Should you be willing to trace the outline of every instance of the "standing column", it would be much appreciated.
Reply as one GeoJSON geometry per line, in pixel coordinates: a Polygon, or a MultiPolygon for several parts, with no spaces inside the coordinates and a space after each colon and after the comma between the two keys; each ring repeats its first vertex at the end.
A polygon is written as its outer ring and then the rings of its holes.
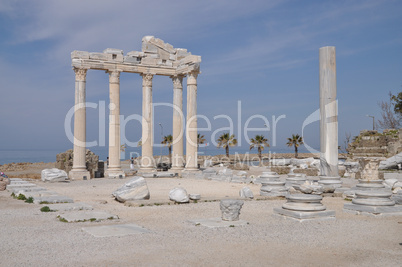
{"type": "Polygon", "coordinates": [[[322,184],[331,184],[335,186],[340,186],[341,182],[338,172],[338,131],[337,106],[336,67],[336,56],[335,47],[323,47],[319,49],[319,58],[320,94],[320,159],[321,175],[320,179],[322,184]]]}
{"type": "Polygon", "coordinates": [[[109,163],[108,168],[106,172],[107,177],[115,178],[120,176],[124,177],[125,175],[121,168],[120,155],[120,78],[120,71],[115,70],[111,71],[108,71],[109,75],[109,79],[110,101],[109,108],[110,112],[109,119],[109,163]]]}
{"type": "Polygon", "coordinates": [[[86,99],[86,77],[87,69],[74,68],[75,74],[75,96],[74,119],[74,140],[73,161],[73,165],[72,169],[69,173],[70,179],[75,180],[90,179],[90,174],[86,167],[86,109],[85,105],[86,99]]]}
{"type": "Polygon", "coordinates": [[[179,171],[183,169],[184,162],[183,155],[183,136],[184,132],[183,125],[183,85],[182,87],[183,76],[179,75],[180,76],[172,76],[173,84],[173,140],[172,171],[179,171]]]}
{"type": "Polygon", "coordinates": [[[197,80],[198,72],[192,72],[188,74],[187,83],[187,112],[186,135],[186,164],[185,171],[194,171],[198,170],[197,145],[197,99],[197,80]]]}
{"type": "Polygon", "coordinates": [[[155,171],[155,166],[153,156],[153,138],[152,131],[153,127],[152,114],[152,84],[153,74],[142,74],[143,80],[143,92],[142,115],[142,150],[141,167],[141,171],[147,172],[151,171],[155,171]]]}

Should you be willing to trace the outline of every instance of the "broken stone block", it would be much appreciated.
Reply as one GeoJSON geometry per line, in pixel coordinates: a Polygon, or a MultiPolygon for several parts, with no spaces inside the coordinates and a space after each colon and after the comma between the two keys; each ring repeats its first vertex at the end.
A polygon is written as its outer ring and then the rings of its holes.
{"type": "Polygon", "coordinates": [[[189,202],[189,198],[187,192],[184,188],[183,188],[180,187],[172,189],[169,193],[169,199],[176,202],[177,203],[187,203],[189,202]]]}
{"type": "Polygon", "coordinates": [[[201,195],[199,194],[189,194],[189,199],[194,200],[200,200],[201,199],[201,195]]]}
{"type": "Polygon", "coordinates": [[[123,60],[124,62],[132,64],[140,64],[141,62],[141,58],[137,57],[125,56],[123,60]]]}
{"type": "Polygon", "coordinates": [[[46,169],[42,170],[41,175],[41,180],[45,182],[63,182],[69,179],[68,178],[66,171],[60,170],[56,168],[51,168],[53,169],[46,169]]]}
{"type": "Polygon", "coordinates": [[[157,54],[158,53],[158,49],[155,45],[148,43],[143,43],[142,46],[142,51],[145,53],[153,53],[157,54]]]}
{"type": "Polygon", "coordinates": [[[142,177],[136,176],[114,192],[111,194],[120,202],[122,202],[136,200],[148,199],[150,198],[150,194],[145,179],[142,177]]]}
{"type": "Polygon", "coordinates": [[[71,59],[89,59],[89,52],[85,51],[78,51],[76,50],[71,53],[71,59]]]}
{"type": "Polygon", "coordinates": [[[239,193],[240,197],[244,198],[253,199],[254,197],[253,193],[249,187],[243,187],[240,191],[239,193]]]}
{"type": "Polygon", "coordinates": [[[64,196],[54,195],[52,196],[46,196],[34,197],[34,203],[37,204],[43,204],[60,203],[73,203],[74,201],[70,197],[64,196]]]}
{"type": "Polygon", "coordinates": [[[92,52],[90,53],[89,54],[90,59],[105,61],[107,61],[111,59],[112,58],[110,54],[107,54],[101,53],[92,52]]]}
{"type": "Polygon", "coordinates": [[[131,51],[127,53],[127,56],[132,57],[140,57],[140,58],[144,57],[144,53],[143,52],[135,51],[131,51]]]}
{"type": "Polygon", "coordinates": [[[109,220],[118,219],[120,218],[116,215],[101,211],[73,211],[65,214],[62,214],[58,215],[59,219],[66,222],[87,222],[85,221],[94,222],[98,222],[104,220],[109,220]]]}
{"type": "Polygon", "coordinates": [[[222,214],[222,220],[227,221],[238,221],[239,219],[240,211],[245,201],[239,200],[225,199],[220,201],[220,207],[222,214]]]}
{"type": "Polygon", "coordinates": [[[388,158],[385,160],[380,162],[379,165],[379,169],[398,169],[398,164],[401,164],[402,162],[402,153],[400,153],[392,157],[388,158]]]}
{"type": "Polygon", "coordinates": [[[148,65],[156,65],[158,60],[158,59],[148,57],[144,57],[141,62],[143,63],[141,64],[148,65]]]}
{"type": "Polygon", "coordinates": [[[396,203],[394,204],[401,205],[402,205],[402,192],[401,190],[396,194],[392,195],[391,200],[392,200],[396,203]]]}
{"type": "Polygon", "coordinates": [[[386,179],[383,183],[383,184],[392,189],[393,187],[394,189],[394,185],[399,181],[396,179],[386,179]]]}
{"type": "Polygon", "coordinates": [[[106,48],[103,52],[103,53],[110,54],[116,54],[123,55],[123,50],[112,48],[106,48]]]}
{"type": "Polygon", "coordinates": [[[176,51],[176,60],[180,60],[184,58],[189,55],[191,55],[191,53],[187,52],[187,49],[177,48],[176,51]]]}

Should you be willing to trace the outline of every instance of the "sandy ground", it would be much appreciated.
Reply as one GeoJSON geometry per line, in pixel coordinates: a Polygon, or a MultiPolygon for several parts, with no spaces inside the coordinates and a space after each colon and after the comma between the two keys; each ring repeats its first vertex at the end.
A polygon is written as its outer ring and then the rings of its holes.
{"type": "MultiPolygon", "coordinates": [[[[43,213],[39,210],[42,205],[30,204],[12,198],[7,191],[0,191],[0,223],[1,227],[0,244],[1,255],[0,266],[402,266],[402,216],[384,217],[378,218],[347,213],[342,211],[343,204],[348,202],[336,197],[325,197],[323,202],[329,210],[336,210],[336,220],[300,222],[273,215],[273,207],[280,207],[286,200],[256,200],[246,201],[242,209],[240,218],[249,222],[246,226],[214,229],[192,225],[187,220],[203,218],[212,218],[220,216],[219,202],[204,202],[176,205],[129,207],[116,201],[111,197],[111,193],[130,179],[109,179],[104,178],[85,181],[75,181],[68,183],[44,183],[38,180],[32,181],[38,185],[71,197],[76,201],[83,201],[91,205],[96,209],[110,212],[118,215],[120,219],[116,221],[97,222],[63,223],[58,220],[55,213],[43,213]],[[133,223],[149,229],[149,233],[138,234],[120,237],[95,237],[83,231],[81,227],[133,223]]],[[[151,202],[168,201],[168,192],[174,187],[181,186],[187,189],[188,193],[200,193],[203,198],[221,199],[227,197],[238,197],[239,189],[246,185],[206,180],[153,178],[147,180],[151,195],[151,202]]],[[[257,197],[260,185],[248,185],[257,197]]]]}

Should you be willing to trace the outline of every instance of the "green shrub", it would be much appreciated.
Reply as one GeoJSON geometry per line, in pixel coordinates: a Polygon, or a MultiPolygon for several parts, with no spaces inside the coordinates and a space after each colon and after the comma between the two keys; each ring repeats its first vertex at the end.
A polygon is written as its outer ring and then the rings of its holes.
{"type": "Polygon", "coordinates": [[[30,197],[26,199],[25,202],[28,203],[33,203],[34,201],[33,197],[30,197]]]}
{"type": "Polygon", "coordinates": [[[40,211],[43,212],[55,212],[55,210],[51,210],[48,206],[45,206],[41,208],[40,211]]]}
{"type": "Polygon", "coordinates": [[[25,195],[21,194],[19,194],[17,198],[19,200],[26,200],[27,199],[25,195]]]}

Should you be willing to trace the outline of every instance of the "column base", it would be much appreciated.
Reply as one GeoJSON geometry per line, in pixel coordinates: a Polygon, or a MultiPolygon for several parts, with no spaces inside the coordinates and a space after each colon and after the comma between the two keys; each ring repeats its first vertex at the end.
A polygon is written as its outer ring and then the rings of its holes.
{"type": "Polygon", "coordinates": [[[332,186],[335,188],[338,188],[342,186],[341,176],[319,176],[320,180],[317,182],[321,185],[332,186]]]}
{"type": "Polygon", "coordinates": [[[87,180],[91,179],[90,172],[86,170],[74,170],[74,169],[70,171],[68,177],[69,175],[69,179],[74,180],[87,180]]]}
{"type": "Polygon", "coordinates": [[[125,172],[120,169],[119,171],[119,169],[115,170],[111,169],[113,170],[106,170],[105,173],[105,177],[108,178],[125,178],[125,172]]]}
{"type": "Polygon", "coordinates": [[[195,167],[186,167],[185,166],[184,171],[191,171],[189,172],[199,171],[199,168],[195,167]]]}
{"type": "Polygon", "coordinates": [[[157,172],[156,168],[152,167],[140,167],[139,172],[138,170],[137,175],[141,175],[140,176],[145,173],[157,173],[157,172]]]}
{"type": "Polygon", "coordinates": [[[184,170],[184,169],[183,167],[179,168],[181,167],[171,167],[173,168],[169,169],[169,173],[170,172],[177,174],[178,177],[181,177],[181,175],[184,170]]]}

